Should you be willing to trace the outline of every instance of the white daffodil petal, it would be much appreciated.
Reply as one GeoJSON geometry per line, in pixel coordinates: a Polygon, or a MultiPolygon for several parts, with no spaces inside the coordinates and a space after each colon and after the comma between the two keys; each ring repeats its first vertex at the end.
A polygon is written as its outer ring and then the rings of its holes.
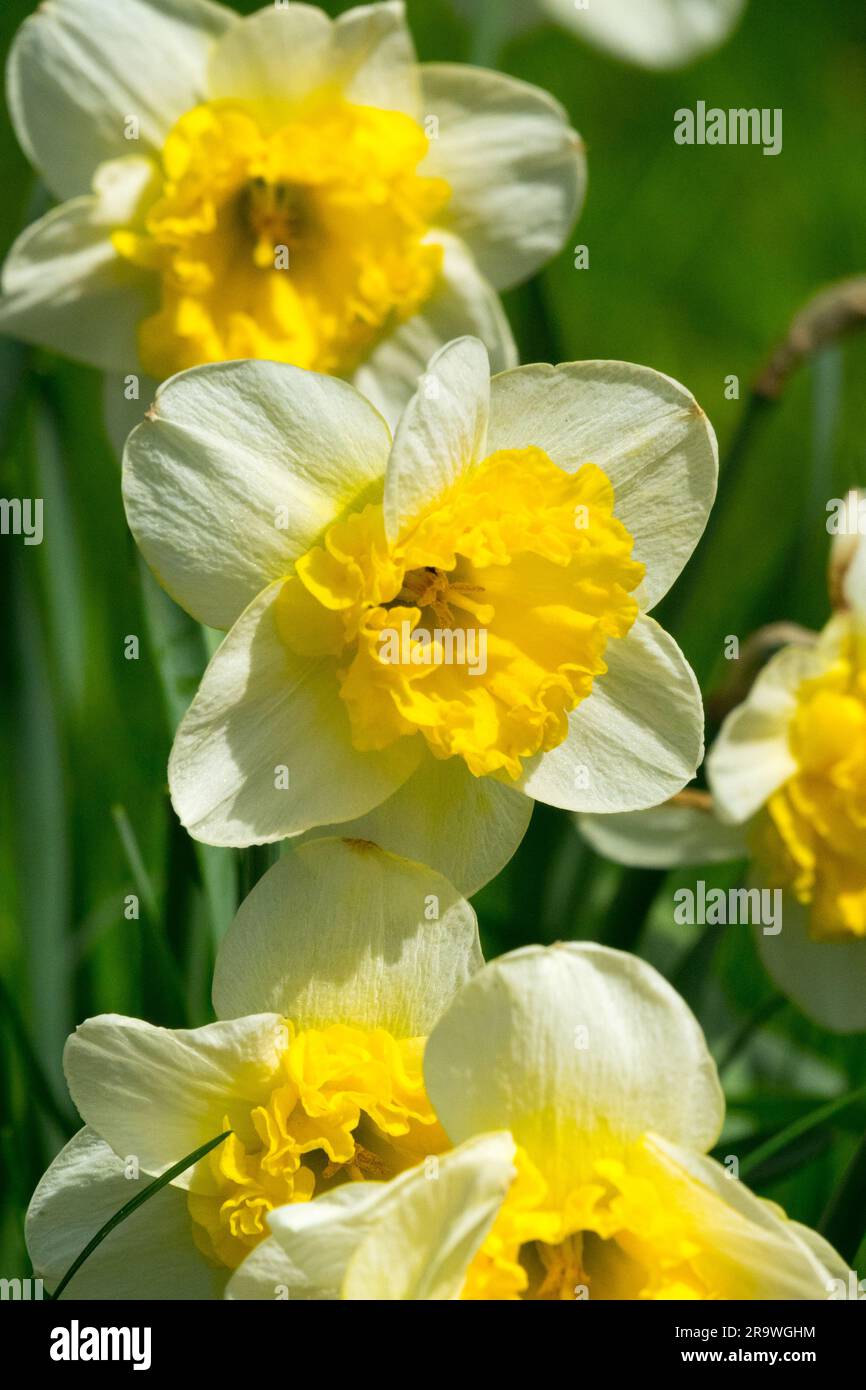
{"type": "Polygon", "coordinates": [[[567,943],[548,948],[523,948],[487,965],[461,990],[431,1034],[425,1054],[425,1078],[429,1096],[452,1142],[506,1126],[551,1183],[554,1204],[591,1176],[594,1159],[616,1151],[652,1129],[675,1141],[704,1151],[714,1143],[723,1121],[724,1101],[714,1065],[698,1023],[682,999],[654,969],[636,957],[591,943],[567,943]]]}
{"type": "Polygon", "coordinates": [[[444,224],[469,245],[483,274],[498,288],[506,288],[529,277],[561,249],[581,209],[586,187],[586,163],[581,140],[571,128],[567,112],[546,92],[514,78],[480,68],[451,64],[428,64],[421,67],[426,122],[435,117],[437,125],[423,173],[446,179],[454,192],[444,215],[444,224]]]}
{"type": "MultiPolygon", "coordinates": [[[[779,1208],[758,1198],[716,1161],[653,1134],[642,1145],[650,1175],[658,1174],[660,1191],[664,1191],[678,1214],[692,1217],[697,1240],[706,1250],[694,1260],[724,1297],[741,1300],[818,1300],[827,1298],[831,1285],[831,1273],[819,1255],[819,1246],[802,1238],[802,1229],[783,1215],[779,1208]]],[[[835,1269],[839,1258],[833,1251],[835,1269]]]]}
{"type": "Polygon", "coordinates": [[[387,109],[396,109],[419,115],[419,88],[414,51],[402,4],[391,3],[358,7],[333,21],[320,9],[300,3],[263,8],[239,23],[214,49],[209,67],[208,84],[210,98],[290,103],[299,101],[325,86],[338,85],[347,101],[387,109]]]}
{"type": "Polygon", "coordinates": [[[365,814],[393,793],[411,773],[423,753],[418,739],[404,738],[382,752],[357,752],[353,746],[348,712],[339,695],[336,658],[305,658],[291,651],[278,633],[276,607],[283,586],[279,581],[263,592],[238,620],[210,662],[193,701],[177,731],[169,763],[169,781],[173,803],[181,821],[193,836],[210,844],[237,846],[273,842],[323,824],[331,824],[365,814]]]}
{"type": "Polygon", "coordinates": [[[332,1301],[340,1298],[340,1287],[350,1256],[371,1225],[380,1220],[389,1203],[389,1190],[402,1181],[398,1179],[392,1183],[366,1182],[349,1184],[317,1197],[314,1201],[283,1206],[270,1213],[267,1219],[274,1234],[253,1250],[232,1277],[225,1292],[228,1300],[283,1300],[332,1301]]]}
{"type": "Polygon", "coordinates": [[[676,799],[654,808],[630,813],[607,815],[580,815],[575,818],[580,832],[598,853],[618,863],[637,867],[670,868],[683,865],[721,863],[746,857],[748,850],[746,840],[739,828],[721,824],[710,808],[687,803],[681,804],[676,799]]]}
{"type": "Polygon", "coordinates": [[[267,101],[289,103],[298,101],[324,85],[330,74],[332,22],[322,9],[292,0],[291,4],[267,6],[244,18],[215,45],[210,55],[207,78],[208,97],[212,100],[267,101]]]}
{"type": "Polygon", "coordinates": [[[491,382],[489,450],[539,446],[561,467],[571,473],[590,461],[607,473],[615,491],[615,513],[635,539],[634,555],[648,570],[637,596],[645,610],[652,609],[677,579],[702,534],[717,490],[718,452],[714,430],[692,395],[678,382],[649,368],[625,362],[591,361],[550,366],[530,365],[501,374],[491,382]]]}
{"type": "Polygon", "coordinates": [[[10,52],[7,82],[10,113],[21,145],[56,197],[68,198],[88,191],[95,170],[104,161],[130,154],[131,149],[159,149],[174,122],[204,97],[205,67],[212,40],[239,21],[229,8],[200,0],[53,0],[39,8],[19,29],[10,52]]]}
{"type": "Polygon", "coordinates": [[[414,772],[393,795],[367,815],[342,825],[326,827],[310,834],[336,834],[369,840],[392,852],[426,864],[443,875],[466,897],[471,897],[499,873],[518,848],[526,832],[534,805],[530,798],[493,778],[473,776],[459,756],[441,760],[425,755],[414,772]]]}
{"type": "MultiPolygon", "coordinates": [[[[231,1276],[224,1295],[227,1300],[264,1301],[272,1300],[285,1301],[295,1277],[295,1269],[287,1252],[274,1237],[270,1236],[260,1241],[231,1276]]],[[[361,1184],[353,1184],[350,1190],[354,1191],[361,1184]]]]}
{"type": "Polygon", "coordinates": [[[782,911],[782,930],[775,935],[765,934],[760,927],[755,929],[755,938],[759,954],[768,973],[776,985],[808,1017],[833,1033],[846,1034],[866,1031],[866,938],[835,941],[814,941],[809,932],[809,910],[785,893],[782,911]]]}
{"type": "MultiPolygon", "coordinates": [[[[251,1107],[266,1100],[272,1088],[274,1072],[286,1043],[284,1027],[278,1014],[264,1014],[212,1024],[193,1030],[169,1030],[132,1018],[109,1014],[86,1020],[68,1040],[64,1054],[64,1067],[72,1098],[85,1122],[98,1132],[117,1154],[134,1156],[142,1169],[156,1176],[223,1131],[226,1122],[242,1136],[249,1136],[251,1107]]],[[[176,1179],[178,1186],[188,1187],[193,1173],[189,1170],[176,1179]]]]}
{"type": "MultiPolygon", "coordinates": [[[[227,1274],[211,1266],[198,1251],[190,1235],[190,1222],[185,1194],[169,1184],[108,1235],[72,1279],[60,1300],[206,1300],[221,1298],[227,1274]]],[[[145,1172],[132,1179],[125,1174],[132,1169],[91,1129],[85,1126],[60,1152],[39,1182],[28,1209],[26,1231],[28,1250],[36,1274],[43,1279],[47,1291],[52,1292],[85,1246],[98,1230],[152,1180],[145,1172]]]]}
{"type": "Polygon", "coordinates": [[[267,1218],[274,1235],[247,1258],[232,1278],[226,1294],[229,1299],[390,1300],[457,1299],[470,1262],[488,1232],[513,1177],[514,1142],[508,1134],[500,1133],[483,1135],[437,1158],[434,1166],[419,1165],[387,1183],[351,1184],[308,1203],[280,1207],[267,1218]]]}
{"type": "MultiPolygon", "coordinates": [[[[791,1232],[807,1249],[827,1272],[829,1280],[840,1280],[847,1286],[851,1271],[846,1261],[842,1257],[818,1232],[800,1223],[788,1220],[787,1224],[791,1232]]],[[[826,1285],[828,1295],[831,1290],[826,1285]]]]}
{"type": "Polygon", "coordinates": [[[406,1301],[452,1301],[460,1298],[470,1264],[491,1228],[514,1177],[514,1141],[508,1133],[493,1133],[476,1138],[439,1158],[434,1169],[416,1168],[406,1175],[397,1202],[391,1193],[387,1213],[369,1229],[350,1257],[341,1294],[345,1300],[406,1301]]]}
{"type": "Polygon", "coordinates": [[[455,237],[437,232],[434,239],[444,247],[443,267],[436,289],[421,311],[384,338],[353,376],[354,385],[379,409],[391,424],[395,425],[426,371],[429,360],[441,347],[469,332],[483,342],[489,354],[491,371],[500,372],[516,364],[518,358],[516,345],[500,300],[492,286],[481,274],[467,248],[455,237]]]}
{"type": "Polygon", "coordinates": [[[477,338],[463,337],[442,348],[430,361],[426,372],[397,426],[386,476],[384,499],[386,531],[394,541],[467,471],[485,458],[490,394],[490,365],[486,348],[477,338]]]}
{"type": "Polygon", "coordinates": [[[403,0],[386,0],[386,2],[360,6],[347,11],[335,19],[333,34],[334,69],[344,90],[345,99],[355,104],[402,111],[416,119],[422,117],[421,86],[414,44],[406,20],[403,0]]]}
{"type": "Polygon", "coordinates": [[[365,1028],[384,1027],[397,1038],[426,1036],[455,993],[483,964],[476,920],[472,908],[444,878],[422,865],[400,859],[367,842],[332,839],[311,842],[285,854],[255,885],[220,944],[214,975],[213,997],[216,1014],[222,1018],[261,1012],[277,1012],[303,1028],[320,1028],[339,1021],[365,1028]]]}
{"type": "Polygon", "coordinates": [[[130,527],[150,567],[171,596],[199,620],[212,627],[228,629],[269,582],[289,574],[294,561],[320,539],[323,530],[343,512],[380,495],[391,442],[390,431],[381,416],[354,388],[341,380],[262,360],[205,365],[177,376],[160,388],[145,420],[130,437],[124,456],[124,499],[130,527]]]}
{"type": "Polygon", "coordinates": [[[719,815],[727,823],[741,823],[752,817],[796,770],[797,764],[789,744],[789,726],[796,709],[796,692],[802,681],[821,673],[826,663],[822,647],[788,646],[773,656],[758,676],[746,700],[727,716],[707,758],[707,777],[719,815]]]}
{"type": "Polygon", "coordinates": [[[0,330],[34,345],[49,345],[54,350],[104,370],[137,372],[138,358],[137,335],[139,321],[154,307],[147,275],[116,255],[97,195],[86,195],[61,205],[27,228],[16,240],[3,267],[0,306],[0,330]]]}
{"type": "Polygon", "coordinates": [[[605,813],[640,810],[661,804],[691,781],[703,756],[703,709],[696,679],[675,641],[648,616],[641,615],[625,639],[609,640],[605,653],[608,673],[595,679],[592,692],[569,716],[569,738],[558,747],[529,761],[520,786],[527,796],[572,811],[605,813]]]}
{"type": "Polygon", "coordinates": [[[727,39],[741,16],[747,0],[606,0],[577,8],[572,0],[538,0],[553,19],[574,30],[585,40],[626,61],[651,69],[672,69],[688,63],[717,47],[727,39]]]}

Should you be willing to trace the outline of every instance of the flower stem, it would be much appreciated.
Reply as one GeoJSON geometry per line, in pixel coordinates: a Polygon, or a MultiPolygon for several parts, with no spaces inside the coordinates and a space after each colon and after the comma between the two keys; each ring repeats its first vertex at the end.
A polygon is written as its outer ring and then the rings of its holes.
{"type": "Polygon", "coordinates": [[[269,844],[251,846],[241,851],[240,856],[240,890],[242,899],[248,895],[267,871],[276,861],[279,852],[276,846],[269,844]]]}
{"type": "Polygon", "coordinates": [[[609,912],[602,938],[604,945],[618,949],[632,951],[636,949],[665,873],[659,869],[633,868],[624,871],[609,912]]]}
{"type": "Polygon", "coordinates": [[[495,67],[499,55],[503,40],[509,0],[482,0],[473,33],[470,58],[473,65],[483,67],[495,67]]]}
{"type": "Polygon", "coordinates": [[[808,1133],[827,1123],[843,1110],[852,1105],[866,1100],[866,1086],[862,1086],[844,1096],[834,1099],[791,1124],[779,1134],[760,1145],[742,1160],[740,1167],[741,1176],[753,1173],[808,1133]]]}
{"type": "Polygon", "coordinates": [[[123,806],[114,806],[111,811],[142,908],[146,942],[150,946],[163,986],[171,1000],[181,1022],[186,1023],[189,1017],[189,1005],[181,971],[163,930],[155,891],[145,866],[132,825],[123,806]]]}
{"type": "Polygon", "coordinates": [[[52,1294],[47,1294],[48,1300],[57,1301],[79,1269],[110,1233],[160,1190],[189,1168],[193,1166],[226,1139],[232,1131],[227,1130],[187,1155],[156,1179],[115,1213],[97,1232],[78,1255],[66,1272],[52,1294]]]}
{"type": "Polygon", "coordinates": [[[721,1076],[727,1071],[758,1030],[788,1003],[782,995],[774,994],[751,1013],[737,1030],[717,1064],[718,1070],[721,1076]]]}
{"type": "Polygon", "coordinates": [[[866,1225],[866,1138],[864,1136],[823,1213],[818,1228],[820,1232],[839,1252],[846,1261],[852,1263],[857,1253],[866,1225]]]}

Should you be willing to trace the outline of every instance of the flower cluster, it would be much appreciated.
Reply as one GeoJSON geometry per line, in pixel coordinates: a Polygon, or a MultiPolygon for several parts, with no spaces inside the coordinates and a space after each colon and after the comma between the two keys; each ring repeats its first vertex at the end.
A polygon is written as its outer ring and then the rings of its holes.
{"type": "MultiPolygon", "coordinates": [[[[130,530],[155,579],[190,617],[222,637],[175,735],[167,773],[174,812],[192,838],[226,850],[276,844],[280,854],[243,900],[215,958],[212,1023],[179,1030],[113,1014],[87,1018],[67,1041],[64,1074],[84,1126],[53,1161],[32,1198],[26,1232],[34,1269],[54,1289],[92,1239],[69,1293],[74,1298],[518,1300],[822,1299],[849,1270],[828,1243],[755,1195],[712,1155],[724,1122],[724,1095],[700,1025],[670,983],[638,956],[588,942],[521,948],[485,964],[471,895],[495,877],[520,845],[536,801],[580,815],[588,834],[621,847],[677,802],[704,758],[704,714],[696,678],[673,638],[651,617],[698,545],[716,494],[717,450],[712,426],[688,389],[651,368],[610,360],[521,366],[497,292],[528,278],[561,249],[584,199],[584,150],[563,109],[543,91],[486,70],[418,63],[400,3],[373,3],[332,19],[305,3],[276,4],[245,18],[209,0],[51,0],[19,30],[9,64],[10,111],[20,142],[59,204],[20,236],[3,269],[0,328],[104,371],[109,427],[122,445],[122,495],[130,530]],[[104,1227],[141,1185],[166,1178],[154,1196],[105,1234],[104,1227]],[[146,383],[147,411],[117,381],[146,383]]],[[[844,607],[814,646],[781,652],[723,727],[708,766],[728,846],[750,822],[756,860],[810,917],[809,952],[866,950],[866,549],[844,573],[844,607]]],[[[669,66],[711,47],[738,18],[741,0],[611,4],[570,16],[590,40],[649,66],[669,66]]],[[[788,933],[771,969],[799,982],[805,940],[788,933]]]]}

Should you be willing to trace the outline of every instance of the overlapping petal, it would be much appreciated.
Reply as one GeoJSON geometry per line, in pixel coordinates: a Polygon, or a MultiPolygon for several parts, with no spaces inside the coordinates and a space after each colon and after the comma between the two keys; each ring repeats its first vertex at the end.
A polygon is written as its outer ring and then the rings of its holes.
{"type": "Polygon", "coordinates": [[[460,1298],[468,1268],[490,1229],[515,1175],[513,1138],[507,1133],[494,1133],[469,1140],[440,1158],[433,1169],[415,1169],[406,1176],[402,1191],[389,1193],[384,1219],[372,1225],[349,1259],[341,1289],[344,1301],[452,1301],[460,1298]]]}
{"type": "Polygon", "coordinates": [[[137,324],[154,305],[154,289],[143,272],[119,259],[111,242],[111,229],[117,217],[133,217],[153,170],[149,159],[127,157],[102,166],[93,192],[71,199],[32,224],[16,240],[3,266],[0,305],[0,329],[36,345],[50,341],[56,350],[71,357],[81,357],[84,343],[88,361],[105,370],[134,372],[138,361],[137,324]]]}
{"type": "Polygon", "coordinates": [[[682,865],[720,863],[747,857],[748,851],[747,839],[739,827],[724,825],[718,820],[708,798],[705,805],[674,799],[659,806],[638,812],[606,815],[579,815],[576,819],[580,832],[597,852],[617,862],[637,867],[670,868],[682,865]]]}
{"type": "Polygon", "coordinates": [[[488,965],[463,988],[432,1033],[425,1056],[425,1074],[429,1095],[449,1136],[457,1144],[475,1134],[506,1127],[540,1169],[551,1188],[552,1201],[562,1200],[592,1174],[594,1161],[605,1152],[616,1153],[650,1129],[699,1152],[708,1149],[719,1135],[724,1111],[723,1095],[701,1029],[682,999],[653,969],[637,958],[588,943],[518,950],[488,965]]]}
{"type": "MultiPolygon", "coordinates": [[[[227,1275],[207,1262],[190,1239],[186,1196],[174,1186],[167,1185],[109,1234],[74,1276],[60,1300],[196,1300],[221,1298],[227,1275]]],[[[37,1277],[43,1278],[47,1292],[53,1291],[93,1235],[151,1180],[146,1171],[129,1178],[132,1167],[86,1126],[61,1150],[37,1186],[27,1213],[26,1232],[28,1251],[37,1277]]]]}
{"type": "Polygon", "coordinates": [[[353,8],[333,20],[316,7],[293,0],[290,5],[264,7],[229,30],[212,51],[208,72],[208,89],[210,97],[284,104],[302,101],[326,85],[336,84],[347,102],[402,111],[416,119],[420,116],[420,87],[413,43],[405,19],[405,6],[396,0],[353,8]]]}
{"type": "Polygon", "coordinates": [[[173,802],[183,824],[193,834],[211,844],[242,845],[273,842],[319,826],[366,814],[400,787],[417,765],[422,752],[416,740],[403,740],[380,753],[359,753],[352,745],[348,714],[339,696],[335,658],[305,658],[292,653],[279,633],[277,613],[282,584],[280,580],[261,593],[239,619],[209,664],[197,693],[176,734],[168,769],[173,802]]]}
{"type": "Polygon", "coordinates": [[[61,199],[88,192],[95,170],[102,162],[142,151],[157,151],[175,120],[205,96],[207,58],[214,40],[239,22],[236,14],[226,7],[203,0],[56,0],[41,6],[19,29],[10,52],[7,87],[10,112],[20,143],[53,192],[61,199]],[[127,123],[130,117],[139,123],[137,139],[129,138],[127,123]]]}
{"type": "Polygon", "coordinates": [[[440,760],[426,753],[412,774],[397,791],[368,814],[353,821],[310,833],[343,834],[371,840],[389,851],[426,863],[445,876],[468,898],[498,874],[520,846],[532,815],[533,801],[523,793],[491,777],[473,777],[460,757],[440,760]]]}
{"type": "Polygon", "coordinates": [[[566,111],[546,92],[505,75],[463,65],[435,63],[422,66],[425,119],[435,118],[436,126],[424,172],[447,180],[453,193],[441,222],[469,246],[483,274],[498,288],[506,288],[527,278],[558,253],[580,213],[586,187],[586,164],[581,140],[571,128],[566,111]]]}
{"type": "Polygon", "coordinates": [[[395,425],[423,375],[430,359],[443,346],[467,333],[473,334],[486,346],[492,372],[503,371],[516,365],[519,359],[509,322],[496,292],[479,270],[470,252],[457,237],[438,230],[430,237],[443,246],[443,265],[436,288],[422,310],[397,327],[377,345],[353,375],[354,384],[382,413],[391,424],[395,425]]]}
{"type": "Polygon", "coordinates": [[[432,358],[421,383],[400,419],[387,467],[384,498],[385,522],[390,540],[397,541],[405,529],[450,488],[460,476],[485,459],[490,397],[490,367],[486,350],[479,340],[469,337],[451,342],[432,358]]]}
{"type": "Polygon", "coordinates": [[[614,485],[616,514],[635,539],[635,558],[645,565],[648,572],[638,595],[645,609],[652,609],[676,580],[701,537],[716,493],[718,454],[713,428],[692,395],[681,384],[649,368],[622,362],[577,362],[559,366],[535,365],[520,367],[493,378],[488,443],[490,451],[534,445],[545,450],[557,465],[571,473],[590,461],[602,469],[614,485]]]}
{"type": "Polygon", "coordinates": [[[529,761],[520,784],[525,794],[554,806],[582,812],[624,812],[655,806],[681,790],[694,776],[703,756],[703,707],[696,679],[675,641],[648,616],[642,615],[626,637],[608,644],[605,654],[607,673],[596,679],[592,692],[569,716],[569,737],[556,748],[529,761]]]}
{"type": "Polygon", "coordinates": [[[274,1235],[251,1254],[233,1277],[226,1292],[229,1299],[287,1298],[310,1300],[419,1300],[450,1301],[459,1297],[469,1264],[489,1231],[513,1176],[514,1143],[507,1133],[480,1136],[439,1157],[434,1168],[416,1167],[389,1183],[356,1185],[323,1197],[305,1207],[283,1207],[269,1218],[274,1235]]]}
{"type": "Polygon", "coordinates": [[[124,454],[124,498],[129,525],[146,560],[168,592],[198,620],[227,630],[268,584],[290,573],[294,561],[320,539],[322,531],[345,511],[380,495],[391,442],[390,431],[379,413],[347,383],[278,363],[248,361],[214,365],[182,374],[161,387],[145,421],[132,433],[124,454]]]}
{"type": "Polygon", "coordinates": [[[836,639],[832,623],[823,642],[816,646],[790,646],[777,653],[760,672],[746,700],[727,716],[707,759],[707,775],[719,816],[729,823],[740,823],[749,819],[796,770],[797,765],[789,740],[790,723],[796,708],[796,690],[803,681],[820,674],[827,664],[826,650],[836,639]]]}
{"type": "Polygon", "coordinates": [[[753,1195],[745,1185],[711,1158],[652,1134],[642,1146],[642,1175],[654,1179],[685,1222],[698,1232],[705,1251],[697,1258],[701,1274],[722,1297],[740,1300],[825,1300],[832,1287],[831,1280],[842,1263],[833,1248],[804,1239],[802,1228],[790,1221],[778,1207],[753,1195]]]}
{"type": "Polygon", "coordinates": [[[301,1028],[324,1028],[339,1020],[357,1027],[384,1028],[397,1038],[426,1036],[457,990],[483,964],[474,911],[445,878],[422,865],[400,859],[367,842],[332,839],[312,842],[286,854],[264,875],[242,905],[218,952],[213,992],[215,1010],[221,1018],[266,1012],[279,1013],[301,1028]]]}
{"type": "MultiPolygon", "coordinates": [[[[278,1014],[261,1014],[240,1019],[224,1021],[192,1030],[174,1030],[155,1027],[139,1019],[110,1015],[87,1019],[68,1040],[64,1056],[64,1066],[71,1095],[84,1121],[119,1155],[134,1155],[142,1169],[156,1176],[223,1131],[225,1119],[243,1139],[251,1134],[250,1109],[267,1099],[281,1051],[285,1044],[284,1029],[278,1014]]],[[[193,1177],[189,1170],[174,1181],[187,1188],[193,1177]]]]}

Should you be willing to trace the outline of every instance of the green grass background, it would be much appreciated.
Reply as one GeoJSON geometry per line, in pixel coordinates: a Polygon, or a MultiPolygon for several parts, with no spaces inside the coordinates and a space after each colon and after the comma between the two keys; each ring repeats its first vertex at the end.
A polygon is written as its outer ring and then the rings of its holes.
{"type": "MultiPolygon", "coordinates": [[[[206,1022],[212,952],[248,867],[229,851],[200,851],[178,830],[168,802],[165,771],[173,724],[205,660],[201,637],[177,611],[153,596],[144,608],[136,555],[122,515],[118,469],[103,434],[98,374],[45,354],[0,341],[0,496],[45,498],[46,540],[40,548],[0,537],[0,1208],[0,1277],[28,1273],[22,1219],[33,1186],[76,1121],[63,1087],[61,1053],[66,1033],[88,1014],[117,1010],[175,1025],[206,1022]],[[141,921],[124,920],[124,897],[135,891],[142,899],[141,921]],[[141,659],[124,660],[124,639],[141,638],[141,659]]],[[[590,183],[585,213],[569,245],[533,284],[506,296],[524,361],[614,357],[648,364],[687,383],[715,424],[723,454],[742,416],[749,385],[795,312],[825,283],[863,271],[866,218],[866,11],[861,1],[752,0],[740,31],[726,47],[683,72],[663,76],[627,68],[547,26],[507,42],[496,65],[551,90],[565,105],[588,147],[590,183]],[[783,108],[784,152],[769,159],[757,148],[680,148],[673,142],[673,112],[703,99],[710,105],[783,108]],[[589,246],[590,269],[574,270],[572,246],[589,246]],[[742,400],[725,400],[725,377],[741,378],[742,400]]],[[[719,1153],[743,1156],[796,1121],[866,1082],[866,1037],[840,1040],[809,1024],[789,1005],[762,1012],[774,996],[744,929],[674,927],[672,889],[700,877],[724,887],[737,880],[737,868],[662,875],[621,871],[591,854],[566,815],[538,806],[524,844],[505,872],[476,899],[488,954],[540,939],[593,938],[632,947],[663,969],[694,1006],[720,1059],[750,1019],[756,1024],[724,1075],[730,1117],[719,1153]]],[[[825,501],[866,478],[866,335],[828,349],[793,379],[782,401],[750,432],[739,470],[722,479],[717,526],[681,579],[667,619],[708,691],[724,675],[723,638],[781,618],[818,626],[827,618],[825,501]]],[[[866,1191],[863,1102],[840,1110],[755,1171],[753,1185],[810,1225],[830,1218],[866,1274],[866,1191]]],[[[0,123],[0,251],[46,202],[4,116],[0,123]]],[[[477,51],[477,37],[446,0],[408,0],[421,58],[466,61],[477,51]]],[[[0,17],[3,58],[18,24],[35,6],[28,0],[5,0],[0,17]]]]}

